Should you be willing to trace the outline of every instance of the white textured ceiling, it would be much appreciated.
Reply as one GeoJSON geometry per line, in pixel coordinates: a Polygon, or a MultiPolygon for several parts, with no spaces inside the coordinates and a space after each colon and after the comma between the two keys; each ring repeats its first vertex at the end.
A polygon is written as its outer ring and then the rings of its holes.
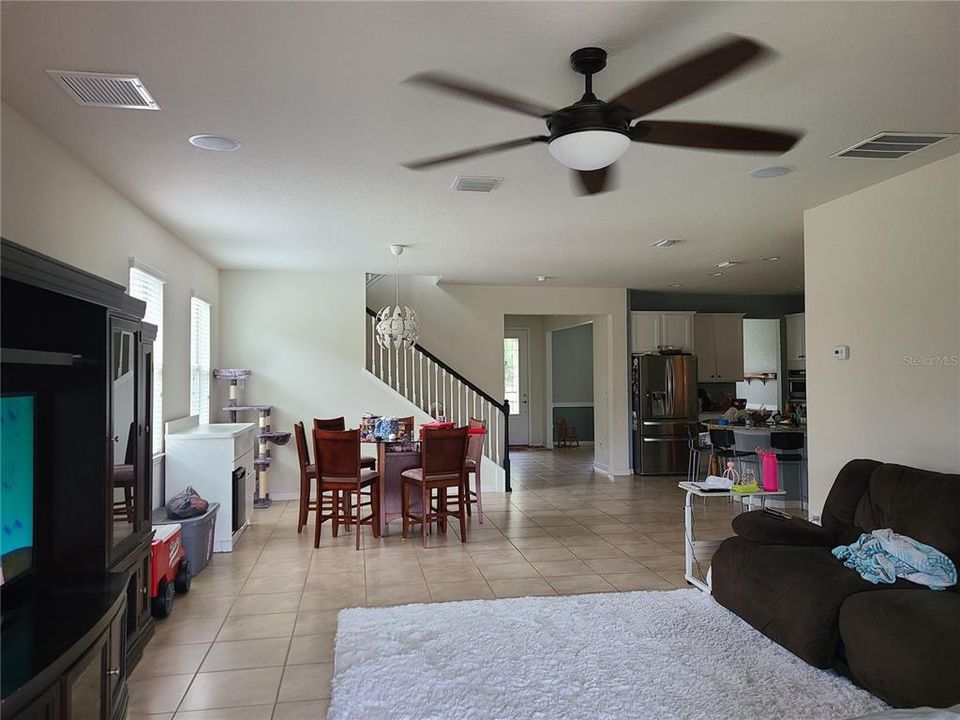
{"type": "Polygon", "coordinates": [[[74,3],[4,2],[2,6],[2,98],[219,267],[392,270],[391,242],[413,246],[403,257],[403,272],[438,275],[453,282],[533,284],[536,275],[555,276],[555,284],[659,289],[682,282],[684,292],[791,292],[802,282],[802,210],[960,150],[960,138],[899,161],[839,160],[827,156],[880,131],[960,131],[960,3],[885,2],[608,3],[604,2],[426,3],[74,3]],[[582,78],[570,72],[566,57],[579,46],[600,45],[610,52],[608,68],[594,79],[598,95],[606,97],[725,31],[755,37],[781,52],[779,59],[650,117],[768,124],[806,129],[806,139],[782,158],[634,145],[620,164],[621,190],[596,197],[573,197],[567,172],[539,145],[418,173],[399,167],[403,160],[544,132],[541,121],[399,84],[414,72],[439,68],[561,107],[579,98],[582,78]],[[158,113],[77,107],[44,73],[46,68],[139,73],[163,108],[158,113]],[[452,192],[448,187],[456,174],[505,176],[502,186],[491,195],[452,192]],[[244,143],[237,153],[208,153],[187,145],[188,135],[222,133],[244,143]],[[794,175],[764,182],[747,176],[750,169],[772,163],[797,166],[794,175]],[[722,278],[708,277],[712,264],[728,258],[746,262],[722,278]],[[664,236],[685,240],[669,250],[653,250],[648,244],[664,236]],[[760,262],[770,254],[784,257],[780,263],[760,262]]]}

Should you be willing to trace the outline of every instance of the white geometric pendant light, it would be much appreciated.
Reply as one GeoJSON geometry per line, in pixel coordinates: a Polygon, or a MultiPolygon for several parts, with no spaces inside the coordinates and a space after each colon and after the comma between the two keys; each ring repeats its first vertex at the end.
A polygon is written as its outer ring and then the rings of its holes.
{"type": "Polygon", "coordinates": [[[395,285],[395,305],[383,307],[377,314],[376,334],[379,345],[386,349],[411,349],[419,340],[419,327],[416,312],[409,307],[400,305],[399,296],[399,259],[404,249],[404,245],[391,245],[390,249],[397,259],[397,267],[395,285]]]}

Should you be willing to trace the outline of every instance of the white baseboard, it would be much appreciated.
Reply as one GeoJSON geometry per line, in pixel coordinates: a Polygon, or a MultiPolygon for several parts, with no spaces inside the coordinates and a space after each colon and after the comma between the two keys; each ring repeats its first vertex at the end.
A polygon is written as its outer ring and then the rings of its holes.
{"type": "Polygon", "coordinates": [[[298,492],[282,492],[280,493],[270,493],[271,500],[278,501],[298,501],[300,496],[298,492]]]}
{"type": "Polygon", "coordinates": [[[604,475],[610,478],[629,476],[633,475],[633,468],[619,469],[615,469],[611,470],[608,466],[599,463],[595,463],[593,467],[594,471],[599,474],[604,475]]]}

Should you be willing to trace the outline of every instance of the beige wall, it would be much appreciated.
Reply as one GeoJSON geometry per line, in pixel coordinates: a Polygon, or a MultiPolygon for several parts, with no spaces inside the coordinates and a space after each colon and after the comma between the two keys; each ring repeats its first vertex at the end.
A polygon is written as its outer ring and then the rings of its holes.
{"type": "MultiPolygon", "coordinates": [[[[363,273],[331,273],[284,271],[221,271],[221,356],[226,366],[250,368],[254,372],[242,394],[245,401],[255,404],[273,404],[272,427],[290,431],[297,420],[309,427],[314,417],[345,416],[348,427],[356,427],[363,412],[400,416],[415,414],[421,423],[430,418],[365,370],[366,317],[363,309],[365,286],[363,273]]],[[[279,499],[296,497],[299,489],[299,470],[296,447],[292,440],[284,447],[273,447],[270,484],[271,496],[279,499]]]]}
{"type": "MultiPolygon", "coordinates": [[[[628,474],[631,470],[627,336],[627,294],[625,289],[494,286],[438,284],[429,277],[405,276],[401,285],[401,303],[414,307],[420,318],[422,344],[494,397],[502,396],[503,380],[502,342],[505,315],[576,315],[603,316],[606,332],[595,324],[595,356],[602,355],[605,373],[596,372],[605,386],[595,394],[595,403],[607,401],[605,435],[598,435],[594,445],[597,466],[614,474],[628,474]],[[599,352],[597,342],[604,344],[599,352]]],[[[393,302],[393,278],[385,278],[368,290],[367,303],[374,309],[393,302]]]]}
{"type": "Polygon", "coordinates": [[[818,514],[839,468],[849,459],[863,457],[943,471],[960,473],[960,176],[960,155],[955,155],[805,212],[806,347],[809,409],[810,514],[818,514]],[[833,345],[849,345],[850,359],[841,362],[831,357],[833,345]]]}
{"type": "MultiPolygon", "coordinates": [[[[127,287],[131,256],[167,274],[164,301],[164,383],[163,414],[166,421],[189,414],[190,297],[192,293],[212,303],[212,367],[219,363],[218,322],[220,308],[218,271],[213,265],[164,228],[6,104],[2,105],[2,206],[0,229],[3,237],[127,287]]],[[[215,394],[211,408],[220,407],[215,394]]]]}

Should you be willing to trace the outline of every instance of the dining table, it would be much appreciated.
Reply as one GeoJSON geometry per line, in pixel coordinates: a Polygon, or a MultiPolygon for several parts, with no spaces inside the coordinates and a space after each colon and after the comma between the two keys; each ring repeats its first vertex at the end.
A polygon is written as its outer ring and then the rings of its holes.
{"type": "MultiPolygon", "coordinates": [[[[379,528],[382,535],[389,535],[389,522],[402,517],[402,472],[422,466],[420,441],[402,441],[379,440],[366,438],[361,440],[364,444],[376,446],[377,469],[379,475],[378,486],[380,502],[379,507],[379,528]]],[[[410,509],[413,514],[420,514],[421,501],[419,493],[410,493],[410,509]]]]}

